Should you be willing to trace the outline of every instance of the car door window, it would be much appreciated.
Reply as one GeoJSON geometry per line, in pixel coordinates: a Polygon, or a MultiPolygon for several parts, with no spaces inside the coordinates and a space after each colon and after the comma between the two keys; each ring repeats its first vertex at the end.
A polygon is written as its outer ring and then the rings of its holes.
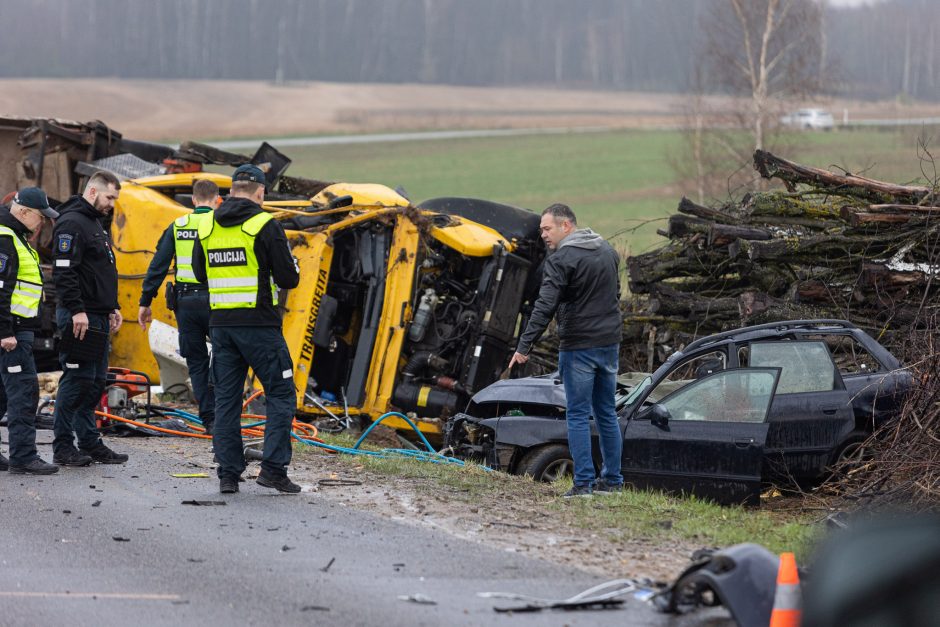
{"type": "Polygon", "coordinates": [[[722,371],[701,378],[664,398],[661,403],[669,412],[671,420],[691,421],[744,422],[763,422],[772,399],[779,374],[779,368],[745,368],[722,371]]]}
{"type": "Polygon", "coordinates": [[[832,391],[835,387],[836,379],[836,370],[830,354],[824,342],[823,341],[791,341],[755,342],[750,344],[749,365],[753,367],[781,367],[781,375],[776,394],[785,394],[832,391]]]}
{"type": "Polygon", "coordinates": [[[727,361],[725,351],[713,351],[682,362],[667,375],[663,379],[649,395],[648,400],[652,402],[656,402],[674,392],[681,389],[696,380],[727,368],[727,361]]]}

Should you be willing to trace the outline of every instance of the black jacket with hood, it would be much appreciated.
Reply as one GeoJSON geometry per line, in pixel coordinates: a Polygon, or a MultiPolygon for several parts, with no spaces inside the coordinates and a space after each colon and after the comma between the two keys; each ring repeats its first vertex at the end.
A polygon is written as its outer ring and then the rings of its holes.
{"type": "Polygon", "coordinates": [[[590,229],[578,229],[563,239],[545,261],[539,294],[525,330],[520,338],[516,352],[527,355],[555,315],[561,350],[577,350],[602,347],[620,343],[622,335],[622,316],[620,308],[619,256],[605,240],[590,229]]]}
{"type": "Polygon", "coordinates": [[[100,221],[103,216],[81,196],[73,196],[57,208],[60,217],[56,220],[53,232],[53,277],[58,305],[68,310],[71,315],[83,312],[102,315],[107,315],[119,308],[117,294],[118,275],[110,239],[100,221]]]}
{"type": "MultiPolygon", "coordinates": [[[[283,289],[292,289],[299,284],[299,271],[292,255],[284,230],[278,222],[270,220],[260,230],[254,241],[254,250],[259,266],[259,293],[255,308],[215,309],[211,311],[210,326],[281,326],[281,316],[272,301],[268,278],[273,278],[274,284],[283,289]]],[[[225,227],[241,224],[263,211],[258,204],[245,197],[229,197],[214,212],[214,220],[225,227]]],[[[198,238],[193,248],[193,270],[198,282],[207,283],[205,252],[198,238]]]]}

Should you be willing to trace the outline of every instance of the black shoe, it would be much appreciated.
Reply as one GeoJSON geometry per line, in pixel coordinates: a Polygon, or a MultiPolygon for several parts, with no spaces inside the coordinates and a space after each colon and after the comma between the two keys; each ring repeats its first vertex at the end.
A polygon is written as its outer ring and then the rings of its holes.
{"type": "Polygon", "coordinates": [[[593,490],[591,485],[584,486],[580,486],[574,485],[569,491],[562,495],[563,498],[586,497],[593,497],[593,490]]]}
{"type": "Polygon", "coordinates": [[[0,471],[5,471],[9,469],[9,461],[6,457],[1,454],[0,455],[0,471]]]}
{"type": "Polygon", "coordinates": [[[259,475],[256,481],[260,486],[272,488],[284,493],[297,493],[301,492],[301,487],[297,484],[292,482],[286,475],[282,476],[273,476],[262,471],[259,475]]]}
{"type": "Polygon", "coordinates": [[[619,493],[624,491],[624,483],[615,484],[609,483],[604,478],[599,478],[593,485],[593,492],[606,494],[619,493]]]}
{"type": "Polygon", "coordinates": [[[213,435],[213,430],[214,420],[203,420],[204,435],[213,435]]]}
{"type": "Polygon", "coordinates": [[[93,461],[104,464],[122,464],[128,461],[129,456],[125,454],[116,453],[100,441],[95,447],[88,449],[80,449],[80,452],[90,457],[93,461]]]}
{"type": "Polygon", "coordinates": [[[9,470],[10,474],[50,475],[59,472],[59,467],[55,465],[47,463],[38,458],[24,466],[10,465],[9,470]]]}
{"type": "Polygon", "coordinates": [[[238,479],[230,477],[221,477],[220,480],[220,493],[226,494],[235,493],[239,492],[238,479]]]}
{"type": "Polygon", "coordinates": [[[90,465],[93,461],[92,457],[84,454],[75,449],[71,449],[58,453],[54,453],[53,459],[53,463],[60,466],[71,466],[82,467],[90,465]]]}

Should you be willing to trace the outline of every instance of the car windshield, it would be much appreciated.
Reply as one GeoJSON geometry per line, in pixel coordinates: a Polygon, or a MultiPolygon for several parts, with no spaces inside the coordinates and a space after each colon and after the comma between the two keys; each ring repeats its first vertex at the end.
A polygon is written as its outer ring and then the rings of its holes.
{"type": "Polygon", "coordinates": [[[624,405],[632,405],[641,394],[652,384],[652,380],[651,376],[646,376],[640,384],[633,389],[626,397],[624,401],[624,405]]]}

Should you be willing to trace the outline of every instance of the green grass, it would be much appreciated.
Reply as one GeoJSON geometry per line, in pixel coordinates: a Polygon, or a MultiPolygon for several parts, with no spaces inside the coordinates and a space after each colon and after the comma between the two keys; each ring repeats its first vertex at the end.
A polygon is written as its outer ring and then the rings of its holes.
{"type": "MultiPolygon", "coordinates": [[[[300,147],[287,150],[294,162],[290,174],[332,181],[381,183],[393,188],[402,186],[414,202],[441,196],[472,196],[539,210],[554,202],[564,202],[574,207],[580,222],[607,237],[620,233],[617,244],[635,254],[663,241],[654,231],[664,226],[664,218],[674,212],[681,195],[671,162],[685,152],[682,135],[675,131],[648,131],[634,130],[591,133],[300,147]]],[[[921,177],[917,148],[918,129],[791,133],[786,140],[786,154],[800,162],[819,167],[838,165],[856,173],[895,182],[911,182],[921,177]]]]}
{"type": "MultiPolygon", "coordinates": [[[[291,148],[289,156],[294,160],[290,173],[322,180],[353,182],[378,182],[394,188],[402,185],[414,202],[441,196],[471,196],[538,210],[554,202],[565,202],[575,208],[581,223],[609,236],[651,216],[665,216],[675,208],[678,199],[666,189],[674,177],[668,163],[668,155],[679,146],[680,136],[673,132],[624,131],[600,133],[484,138],[291,148]]],[[[642,229],[644,241],[649,242],[655,237],[655,225],[642,229]]]]}
{"type": "MultiPolygon", "coordinates": [[[[562,499],[558,496],[570,487],[570,483],[547,484],[534,482],[529,478],[488,471],[476,465],[458,466],[421,462],[407,459],[358,456],[338,456],[336,462],[350,468],[360,468],[378,475],[411,479],[416,492],[429,496],[444,497],[456,508],[476,508],[493,513],[511,505],[513,517],[528,515],[532,524],[547,518],[561,521],[567,526],[579,528],[617,543],[643,538],[664,543],[676,538],[705,546],[725,546],[745,542],[759,543],[774,552],[794,551],[800,560],[807,556],[819,531],[808,516],[739,507],[723,507],[695,498],[675,497],[653,492],[628,490],[621,494],[596,496],[592,499],[562,499]]],[[[328,442],[345,446],[352,444],[349,436],[324,436],[328,442]]]]}

